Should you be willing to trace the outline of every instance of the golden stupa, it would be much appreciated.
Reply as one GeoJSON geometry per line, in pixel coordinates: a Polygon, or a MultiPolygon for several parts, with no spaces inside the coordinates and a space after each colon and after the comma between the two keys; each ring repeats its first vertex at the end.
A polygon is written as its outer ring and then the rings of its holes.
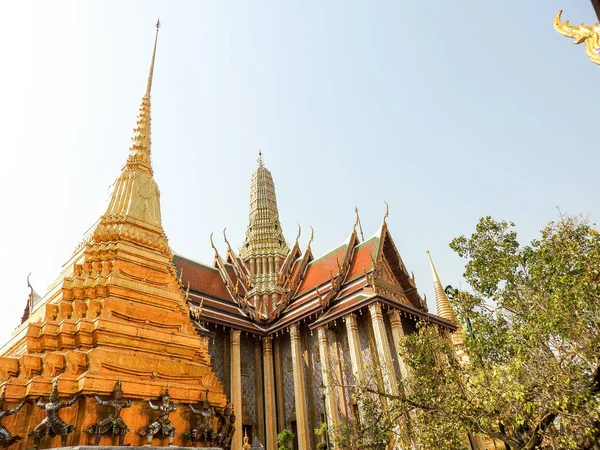
{"type": "MultiPolygon", "coordinates": [[[[12,449],[31,447],[26,436],[45,416],[45,411],[35,406],[35,399],[51,394],[53,382],[57,381],[61,399],[80,393],[84,394],[73,406],[60,410],[62,419],[75,427],[68,440],[68,445],[89,444],[93,438],[84,431],[100,419],[101,409],[93,395],[109,398],[116,383],[120,378],[125,397],[133,400],[133,406],[123,410],[122,417],[131,430],[125,437],[125,444],[143,445],[146,439],[137,432],[153,420],[147,400],[156,401],[164,391],[167,383],[171,399],[180,405],[170,418],[177,430],[174,445],[186,445],[183,436],[191,424],[190,411],[183,404],[201,402],[207,394],[212,406],[221,410],[227,402],[222,387],[212,370],[207,349],[208,339],[191,319],[185,291],[178,280],[167,238],[162,227],[158,186],[153,177],[151,162],[151,114],[150,99],[159,23],[157,29],[145,95],[142,100],[129,154],[120,174],[114,183],[108,208],[76,250],[46,294],[30,306],[29,315],[0,350],[0,375],[8,408],[25,399],[32,399],[20,411],[4,420],[4,425],[15,435],[24,436],[12,449]]],[[[42,447],[60,447],[59,436],[42,440],[42,447]]],[[[110,436],[103,436],[100,445],[113,445],[110,436]]]]}

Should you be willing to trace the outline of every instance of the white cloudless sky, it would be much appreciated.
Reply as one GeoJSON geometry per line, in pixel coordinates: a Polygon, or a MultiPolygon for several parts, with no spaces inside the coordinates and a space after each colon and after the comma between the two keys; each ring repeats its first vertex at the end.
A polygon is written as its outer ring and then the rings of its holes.
{"type": "Polygon", "coordinates": [[[173,250],[196,260],[212,262],[209,234],[227,228],[230,242],[241,244],[246,229],[250,178],[260,149],[275,181],[281,220],[288,241],[294,241],[297,222],[303,226],[302,245],[315,227],[314,253],[318,255],[344,241],[353,228],[355,205],[359,208],[366,237],[372,235],[381,223],[387,201],[390,206],[389,226],[401,255],[434,310],[432,283],[425,252],[431,250],[443,283],[460,285],[463,263],[447,246],[454,236],[471,233],[480,215],[515,221],[524,241],[530,240],[558,211],[588,214],[593,222],[600,214],[598,197],[600,72],[579,47],[554,32],[551,21],[560,8],[572,23],[596,21],[588,0],[542,0],[296,1],[60,1],[4,1],[0,1],[0,210],[1,341],[6,340],[19,321],[27,299],[26,274],[40,295],[56,277],[85,232],[104,211],[107,190],[125,161],[147,73],[157,16],[162,20],[153,88],[153,165],[161,193],[163,224],[173,250]]]}

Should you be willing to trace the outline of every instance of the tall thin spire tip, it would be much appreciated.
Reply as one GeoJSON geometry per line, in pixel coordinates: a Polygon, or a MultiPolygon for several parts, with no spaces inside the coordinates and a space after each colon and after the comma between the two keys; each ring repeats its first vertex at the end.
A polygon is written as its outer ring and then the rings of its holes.
{"type": "Polygon", "coordinates": [[[145,96],[150,96],[151,88],[152,87],[153,75],[155,60],[157,44],[159,29],[161,25],[159,18],[156,24],[156,32],[153,50],[148,77],[145,96]]]}

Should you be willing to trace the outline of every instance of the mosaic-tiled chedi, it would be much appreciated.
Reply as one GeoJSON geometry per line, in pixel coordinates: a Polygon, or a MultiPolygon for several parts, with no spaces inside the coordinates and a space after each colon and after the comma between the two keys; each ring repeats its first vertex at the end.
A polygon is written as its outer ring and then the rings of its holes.
{"type": "MultiPolygon", "coordinates": [[[[156,50],[155,40],[147,86],[139,111],[139,115],[128,157],[113,187],[108,208],[66,264],[63,272],[45,295],[29,306],[29,314],[0,351],[0,375],[8,409],[16,406],[24,399],[33,400],[5,419],[3,424],[13,435],[24,436],[12,449],[29,447],[33,444],[25,438],[45,416],[45,411],[33,405],[40,397],[49,397],[56,380],[61,402],[83,393],[72,405],[61,410],[61,419],[75,428],[67,440],[69,445],[88,444],[96,438],[85,430],[98,423],[104,411],[94,397],[106,398],[111,396],[116,382],[120,379],[124,398],[132,399],[132,405],[121,412],[122,419],[132,429],[124,438],[124,444],[143,445],[147,439],[138,432],[151,423],[148,399],[157,403],[168,381],[171,400],[181,406],[169,416],[176,430],[175,445],[186,445],[182,435],[192,426],[190,409],[180,404],[199,404],[208,395],[209,403],[220,412],[227,405],[222,386],[211,369],[206,339],[190,319],[185,293],[177,278],[166,236],[162,227],[158,187],[154,179],[150,158],[150,94],[156,50]]],[[[61,446],[59,436],[42,438],[41,448],[61,446]]],[[[99,438],[100,445],[117,444],[109,434],[99,438]]]]}

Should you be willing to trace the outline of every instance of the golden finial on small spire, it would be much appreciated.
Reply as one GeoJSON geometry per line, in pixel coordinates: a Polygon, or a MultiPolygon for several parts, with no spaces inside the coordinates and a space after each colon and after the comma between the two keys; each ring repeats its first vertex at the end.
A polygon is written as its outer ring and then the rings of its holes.
{"type": "Polygon", "coordinates": [[[264,167],[264,161],[262,155],[262,151],[259,150],[258,157],[257,161],[259,165],[259,167],[264,167]]]}
{"type": "Polygon", "coordinates": [[[458,323],[457,320],[447,296],[445,293],[431,256],[429,250],[426,251],[428,257],[432,274],[436,301],[436,314],[441,317],[453,323],[458,323]]]}

